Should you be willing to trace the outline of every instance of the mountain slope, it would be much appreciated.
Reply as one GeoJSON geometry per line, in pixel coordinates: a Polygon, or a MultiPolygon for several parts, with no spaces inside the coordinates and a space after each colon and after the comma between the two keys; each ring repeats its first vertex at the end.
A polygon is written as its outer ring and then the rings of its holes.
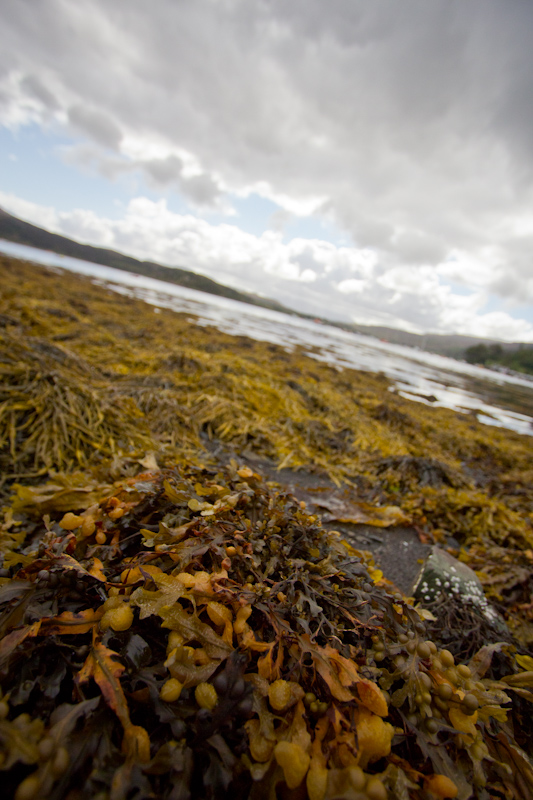
{"type": "Polygon", "coordinates": [[[459,334],[418,334],[398,329],[381,326],[370,326],[354,325],[349,327],[355,331],[374,336],[394,344],[398,344],[416,348],[442,355],[458,358],[462,358],[465,350],[470,347],[481,344],[488,345],[494,343],[499,343],[503,351],[513,352],[523,347],[531,347],[531,344],[512,342],[505,342],[495,339],[489,339],[459,334]]]}
{"type": "Polygon", "coordinates": [[[274,310],[291,314],[295,312],[272,300],[236,290],[221,284],[205,276],[181,268],[164,266],[155,262],[140,260],[113,250],[80,243],[58,234],[52,233],[13,216],[0,208],[0,238],[16,243],[34,247],[67,256],[164,281],[274,310]]]}

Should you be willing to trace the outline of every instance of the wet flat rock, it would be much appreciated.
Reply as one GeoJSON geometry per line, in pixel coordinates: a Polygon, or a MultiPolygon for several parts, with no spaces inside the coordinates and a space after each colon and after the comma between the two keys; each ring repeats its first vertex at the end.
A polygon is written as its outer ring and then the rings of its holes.
{"type": "MultiPolygon", "coordinates": [[[[353,547],[371,553],[376,565],[383,573],[385,577],[407,596],[412,596],[412,588],[420,571],[421,564],[432,550],[430,545],[422,543],[415,529],[411,527],[401,526],[396,526],[385,529],[378,529],[369,525],[341,525],[335,527],[353,547]]],[[[324,525],[328,528],[333,528],[333,525],[324,525]]]]}

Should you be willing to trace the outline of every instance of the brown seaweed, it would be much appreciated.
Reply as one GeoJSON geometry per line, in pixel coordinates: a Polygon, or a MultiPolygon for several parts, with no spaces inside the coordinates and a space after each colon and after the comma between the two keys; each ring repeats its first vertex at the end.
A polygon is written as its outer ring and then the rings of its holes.
{"type": "MultiPolygon", "coordinates": [[[[239,797],[382,798],[425,800],[434,797],[533,797],[527,717],[531,680],[533,529],[530,437],[483,426],[470,416],[417,404],[388,392],[385,378],[347,369],[339,372],[302,351],[225,335],[175,314],[114,293],[81,277],[3,258],[0,262],[0,461],[4,502],[0,544],[4,560],[0,588],[0,762],[10,794],[23,798],[220,797],[231,791],[239,797]],[[363,556],[319,524],[328,519],[384,525],[411,524],[421,536],[447,544],[478,573],[488,596],[505,617],[514,639],[486,646],[481,628],[465,650],[463,630],[446,640],[442,623],[427,629],[421,615],[363,556]],[[338,493],[312,493],[314,514],[242,461],[263,464],[271,477],[302,473],[319,486],[338,485],[338,493]],[[450,650],[471,662],[457,665],[450,650]]],[[[449,619],[459,628],[469,621],[444,604],[449,619]]]]}

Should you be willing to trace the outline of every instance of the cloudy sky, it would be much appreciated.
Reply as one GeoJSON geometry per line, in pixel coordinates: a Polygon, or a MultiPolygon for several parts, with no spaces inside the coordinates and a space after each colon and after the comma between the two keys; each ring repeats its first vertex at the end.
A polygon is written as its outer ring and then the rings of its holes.
{"type": "Polygon", "coordinates": [[[201,272],[226,284],[267,295],[299,310],[336,319],[401,327],[414,331],[455,332],[533,342],[533,0],[150,0],[18,0],[2,4],[0,32],[0,206],[20,217],[85,242],[201,272]]]}

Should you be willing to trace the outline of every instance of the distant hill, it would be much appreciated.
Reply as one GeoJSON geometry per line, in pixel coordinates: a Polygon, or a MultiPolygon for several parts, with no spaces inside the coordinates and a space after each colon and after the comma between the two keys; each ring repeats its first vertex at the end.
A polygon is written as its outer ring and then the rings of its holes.
{"type": "Polygon", "coordinates": [[[417,334],[397,329],[381,326],[373,326],[353,325],[345,327],[355,331],[380,338],[392,343],[416,348],[438,354],[456,358],[463,358],[466,349],[481,344],[499,344],[503,351],[513,352],[522,348],[532,347],[530,344],[515,342],[511,343],[493,339],[489,339],[456,334],[417,334]]]}
{"type": "MultiPolygon", "coordinates": [[[[149,261],[143,261],[113,250],[80,243],[61,235],[52,233],[18,218],[0,208],[0,239],[45,250],[171,283],[307,319],[313,319],[312,315],[300,313],[277,302],[254,294],[238,291],[192,271],[177,267],[170,267],[149,261]]],[[[511,352],[532,346],[524,343],[509,343],[455,334],[416,334],[398,329],[381,326],[371,326],[342,323],[325,319],[319,321],[347,330],[375,337],[386,341],[456,358],[463,358],[467,348],[483,344],[500,344],[503,351],[511,352]]]]}
{"type": "Polygon", "coordinates": [[[182,268],[164,266],[155,262],[140,260],[113,250],[80,243],[61,235],[52,233],[18,218],[0,208],[0,239],[57,253],[63,255],[137,274],[235,300],[291,314],[296,313],[277,302],[249,293],[242,292],[223,285],[207,277],[182,268]]]}

